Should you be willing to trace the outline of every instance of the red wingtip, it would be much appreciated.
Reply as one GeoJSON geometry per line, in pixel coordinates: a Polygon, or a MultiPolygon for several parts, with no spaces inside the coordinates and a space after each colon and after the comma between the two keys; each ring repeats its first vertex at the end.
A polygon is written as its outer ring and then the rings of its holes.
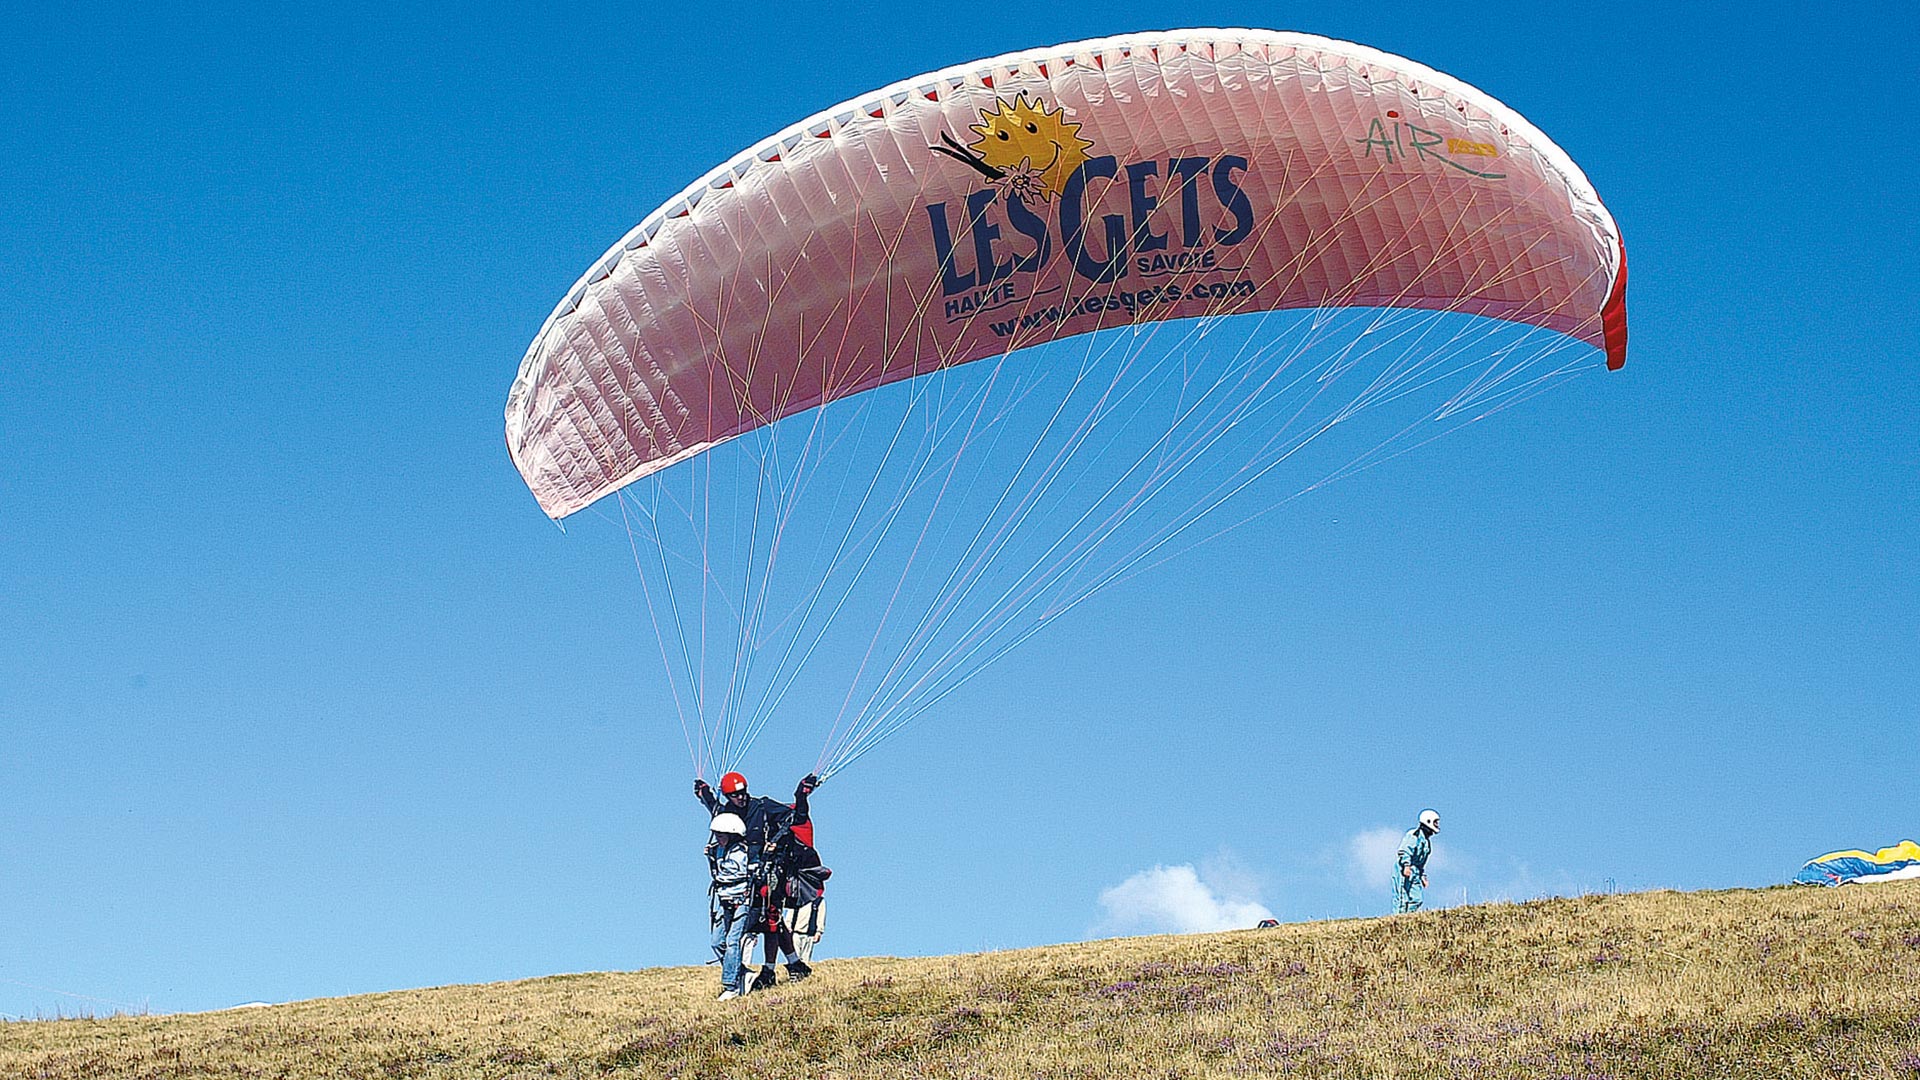
{"type": "Polygon", "coordinates": [[[1625,296],[1628,277],[1626,256],[1622,240],[1620,250],[1618,273],[1610,294],[1602,310],[1602,319],[1608,370],[1618,370],[1624,366],[1628,338],[1625,296]]]}

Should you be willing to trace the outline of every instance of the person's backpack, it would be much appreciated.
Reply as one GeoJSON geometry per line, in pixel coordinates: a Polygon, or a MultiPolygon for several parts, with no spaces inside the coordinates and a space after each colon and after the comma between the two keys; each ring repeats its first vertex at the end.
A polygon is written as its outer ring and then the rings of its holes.
{"type": "Polygon", "coordinates": [[[795,870],[787,877],[786,906],[790,908],[798,908],[818,901],[823,895],[826,882],[832,875],[831,869],[817,864],[795,870]]]}

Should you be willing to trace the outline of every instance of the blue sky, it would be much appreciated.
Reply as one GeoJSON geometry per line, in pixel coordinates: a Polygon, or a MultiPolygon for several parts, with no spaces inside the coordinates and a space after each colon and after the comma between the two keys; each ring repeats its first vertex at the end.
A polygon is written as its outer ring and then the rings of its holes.
{"type": "MultiPolygon", "coordinates": [[[[501,445],[501,403],[526,342],[590,260],[703,169],[796,118],[901,77],[1018,48],[1169,25],[1269,26],[1355,40],[1438,67],[1507,101],[1569,150],[1622,224],[1632,261],[1633,352],[1623,373],[1592,376],[1308,498],[1084,605],[818,794],[822,854],[839,871],[825,956],[940,953],[1052,942],[1157,925],[1130,896],[1173,897],[1170,918],[1264,908],[1287,920],[1379,912],[1386,903],[1370,851],[1427,804],[1447,815],[1433,882],[1441,898],[1783,882],[1810,855],[1919,834],[1920,776],[1905,767],[1920,732],[1920,413],[1917,185],[1887,73],[1910,69],[1920,18],[1745,5],[1729,16],[1665,4],[1402,7],[1106,3],[782,11],[577,5],[535,16],[477,5],[305,12],[64,5],[18,12],[0,51],[0,747],[0,1014],[156,1011],[697,961],[704,946],[703,825],[623,543],[605,527],[558,532],[537,510],[501,445]]],[[[818,731],[770,732],[748,761],[758,789],[780,794],[812,762],[818,731]]]]}

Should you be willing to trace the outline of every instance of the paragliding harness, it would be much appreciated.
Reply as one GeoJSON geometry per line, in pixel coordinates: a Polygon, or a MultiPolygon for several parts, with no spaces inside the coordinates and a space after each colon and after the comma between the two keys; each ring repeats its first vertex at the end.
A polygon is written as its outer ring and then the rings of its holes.
{"type": "MultiPolygon", "coordinates": [[[[792,931],[811,936],[818,931],[819,903],[825,884],[832,871],[820,864],[815,853],[810,866],[798,865],[811,850],[796,837],[790,824],[785,824],[752,855],[746,935],[750,937],[792,931]],[[803,909],[804,926],[784,926],[787,909],[803,909]]],[[[710,864],[710,925],[717,923],[720,917],[717,850],[710,845],[707,851],[710,864]]]]}
{"type": "Polygon", "coordinates": [[[796,844],[785,880],[782,904],[790,924],[785,928],[797,936],[814,937],[821,932],[823,894],[826,881],[832,876],[832,870],[820,864],[817,852],[808,845],[796,844]]]}
{"type": "MultiPolygon", "coordinates": [[[[710,842],[705,849],[709,864],[709,925],[714,926],[719,923],[721,915],[721,903],[719,899],[720,885],[720,857],[721,845],[710,842]]],[[[756,877],[758,873],[758,864],[750,864],[756,877]]],[[[758,882],[754,879],[750,879],[750,888],[758,882]]],[[[748,933],[751,933],[753,924],[749,923],[748,933]]],[[[749,892],[749,903],[753,894],[749,892]]]]}
{"type": "MultiPolygon", "coordinates": [[[[780,878],[783,850],[792,827],[784,823],[777,833],[758,846],[747,845],[749,875],[747,900],[749,916],[746,933],[749,938],[763,931],[766,923],[767,898],[771,892],[771,886],[780,878]]],[[[710,871],[709,895],[710,901],[710,925],[718,924],[720,916],[719,847],[711,843],[706,848],[710,871]]]]}
{"type": "Polygon", "coordinates": [[[785,876],[786,850],[790,836],[790,827],[782,826],[780,832],[766,841],[759,860],[755,864],[749,903],[751,905],[747,931],[752,934],[777,934],[780,930],[780,906],[777,901],[785,876]]]}
{"type": "Polygon", "coordinates": [[[754,905],[749,922],[749,932],[775,934],[788,930],[811,935],[815,931],[819,899],[832,870],[820,865],[817,854],[796,836],[789,822],[765,843],[761,860],[756,864],[751,901],[754,905]],[[807,924],[804,928],[785,925],[786,911],[805,907],[807,924]],[[811,855],[811,865],[802,865],[806,855],[811,855]]]}

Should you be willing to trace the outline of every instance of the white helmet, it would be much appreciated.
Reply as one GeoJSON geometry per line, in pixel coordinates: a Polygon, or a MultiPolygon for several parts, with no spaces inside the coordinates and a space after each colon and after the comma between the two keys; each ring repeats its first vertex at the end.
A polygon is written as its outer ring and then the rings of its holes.
{"type": "Polygon", "coordinates": [[[1430,833],[1436,833],[1440,830],[1439,815],[1434,809],[1425,809],[1420,813],[1418,821],[1420,826],[1430,833]]]}
{"type": "Polygon", "coordinates": [[[710,830],[717,834],[726,834],[744,837],[747,831],[745,823],[738,815],[731,813],[723,813],[713,817],[710,824],[710,830]]]}

